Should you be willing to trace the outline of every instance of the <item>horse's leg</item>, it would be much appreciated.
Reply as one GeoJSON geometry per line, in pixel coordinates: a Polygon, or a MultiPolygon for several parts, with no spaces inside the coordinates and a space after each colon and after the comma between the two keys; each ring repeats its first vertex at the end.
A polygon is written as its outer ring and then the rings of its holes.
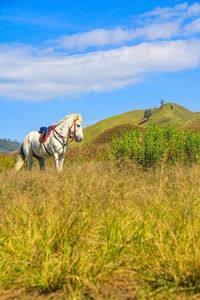
{"type": "Polygon", "coordinates": [[[59,163],[58,170],[61,171],[62,171],[64,159],[65,157],[65,153],[63,153],[59,158],[59,163]]]}
{"type": "Polygon", "coordinates": [[[29,152],[27,156],[27,161],[28,169],[31,170],[32,168],[33,154],[31,149],[29,149],[29,152]]]}
{"type": "Polygon", "coordinates": [[[40,158],[40,170],[41,170],[45,171],[46,169],[46,165],[45,158],[40,158]]]}
{"type": "Polygon", "coordinates": [[[63,161],[64,163],[65,154],[62,154],[60,157],[56,152],[53,156],[55,166],[58,171],[62,171],[63,161]]]}
{"type": "Polygon", "coordinates": [[[56,169],[58,170],[59,168],[59,157],[57,153],[54,153],[53,156],[54,164],[56,169]]]}
{"type": "Polygon", "coordinates": [[[40,157],[36,157],[36,158],[38,161],[40,165],[40,170],[45,171],[46,169],[45,158],[40,157]]]}

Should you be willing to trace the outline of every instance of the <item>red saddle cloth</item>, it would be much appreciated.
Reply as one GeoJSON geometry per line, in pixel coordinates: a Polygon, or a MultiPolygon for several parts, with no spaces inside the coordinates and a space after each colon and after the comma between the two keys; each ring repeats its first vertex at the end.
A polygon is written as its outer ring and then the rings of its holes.
{"type": "Polygon", "coordinates": [[[40,143],[44,143],[47,139],[49,136],[51,132],[55,127],[56,126],[50,126],[48,127],[41,127],[39,131],[40,135],[39,137],[39,141],[40,143]]]}

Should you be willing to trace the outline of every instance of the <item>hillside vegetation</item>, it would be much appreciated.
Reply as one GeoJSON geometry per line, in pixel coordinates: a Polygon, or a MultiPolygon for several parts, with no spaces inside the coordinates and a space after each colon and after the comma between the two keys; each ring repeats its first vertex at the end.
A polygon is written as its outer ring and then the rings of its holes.
{"type": "Polygon", "coordinates": [[[197,112],[196,114],[195,112],[192,118],[193,119],[191,119],[186,123],[189,125],[195,125],[200,124],[200,112],[197,112]]]}
{"type": "Polygon", "coordinates": [[[147,127],[151,124],[155,124],[160,125],[165,127],[168,123],[177,128],[188,126],[189,127],[195,124],[200,126],[200,114],[192,112],[185,108],[180,105],[172,103],[167,103],[161,108],[155,108],[151,109],[152,114],[149,119],[145,118],[144,117],[145,110],[135,110],[131,111],[115,116],[108,118],[87,127],[83,129],[84,135],[84,140],[82,144],[90,144],[98,142],[103,143],[104,138],[106,143],[108,140],[108,136],[110,136],[110,142],[112,138],[111,132],[115,133],[116,132],[122,131],[128,127],[130,128],[131,126],[140,128],[142,129],[147,127]]]}
{"type": "Polygon", "coordinates": [[[18,149],[19,149],[20,145],[18,142],[10,140],[4,139],[0,139],[0,153],[6,153],[14,151],[18,149]]]}

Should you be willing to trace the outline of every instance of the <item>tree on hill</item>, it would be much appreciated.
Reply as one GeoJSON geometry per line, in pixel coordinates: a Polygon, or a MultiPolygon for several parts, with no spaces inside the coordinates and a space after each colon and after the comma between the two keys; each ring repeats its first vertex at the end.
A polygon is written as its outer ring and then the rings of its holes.
{"type": "Polygon", "coordinates": [[[147,118],[149,121],[149,119],[152,114],[151,110],[149,109],[148,109],[144,111],[144,118],[147,118]]]}
{"type": "Polygon", "coordinates": [[[164,104],[164,100],[162,98],[160,102],[161,104],[160,108],[161,107],[162,108],[164,104]]]}

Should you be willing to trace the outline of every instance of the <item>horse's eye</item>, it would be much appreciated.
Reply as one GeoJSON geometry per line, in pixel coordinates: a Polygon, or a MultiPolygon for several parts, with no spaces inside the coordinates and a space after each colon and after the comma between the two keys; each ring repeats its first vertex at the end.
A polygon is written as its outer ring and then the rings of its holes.
{"type": "Polygon", "coordinates": [[[78,125],[77,123],[77,127],[80,127],[79,123],[78,125]]]}

